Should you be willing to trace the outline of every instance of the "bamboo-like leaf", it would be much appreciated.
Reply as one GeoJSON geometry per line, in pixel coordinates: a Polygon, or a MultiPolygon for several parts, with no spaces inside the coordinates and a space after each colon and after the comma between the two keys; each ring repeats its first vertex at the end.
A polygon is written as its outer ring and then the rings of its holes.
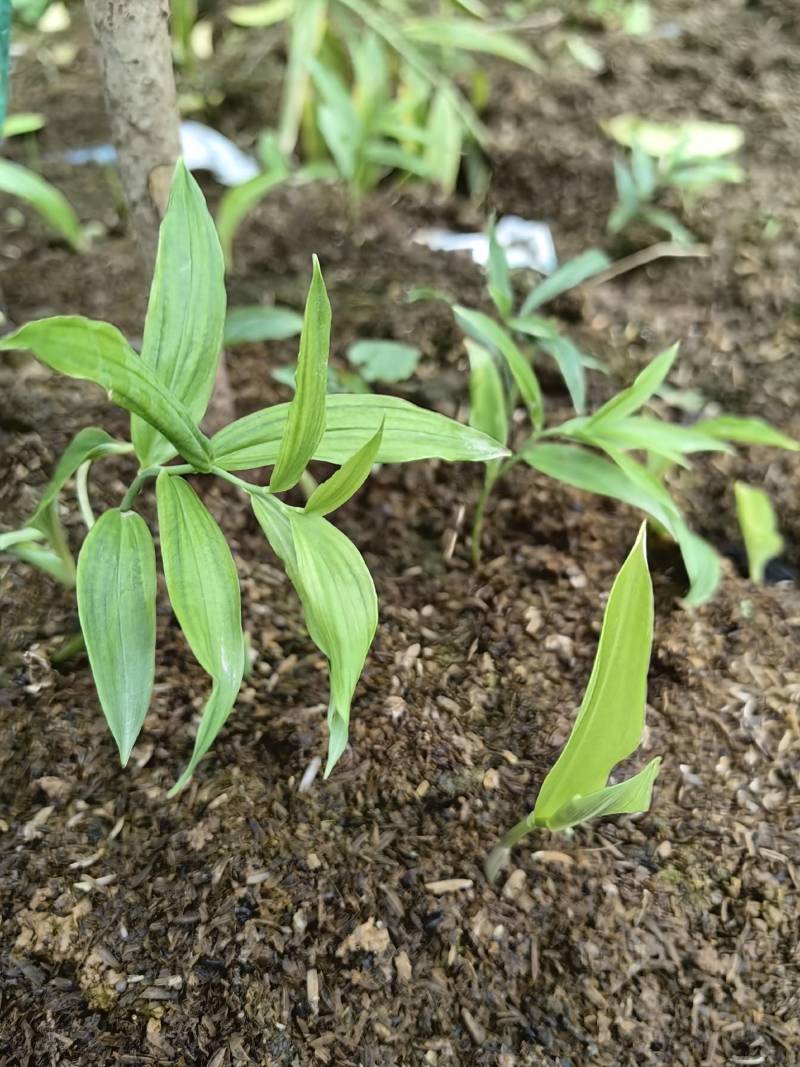
{"type": "Polygon", "coordinates": [[[155,552],[149,529],[143,519],[134,512],[123,512],[115,508],[105,512],[88,533],[80,552],[77,570],[77,597],[80,622],[99,699],[111,732],[117,744],[122,765],[126,765],[148,709],[154,680],[156,627],[156,587],[155,552]]]}
{"type": "Polygon", "coordinates": [[[556,831],[567,829],[592,819],[611,814],[632,814],[646,811],[650,808],[653,785],[660,769],[661,758],[657,757],[652,760],[637,774],[616,784],[605,787],[591,794],[576,797],[564,803],[555,815],[550,818],[545,825],[551,830],[556,831]]]}
{"type": "Polygon", "coordinates": [[[282,152],[288,156],[295,148],[307,94],[310,62],[316,55],[323,37],[328,9],[327,0],[304,0],[295,3],[291,18],[287,68],[284,78],[280,113],[279,142],[282,152]]]}
{"type": "Polygon", "coordinates": [[[696,426],[686,427],[643,416],[626,416],[622,418],[604,421],[598,425],[590,418],[583,427],[579,424],[573,428],[567,427],[569,435],[607,450],[619,449],[630,450],[646,450],[671,462],[686,465],[683,456],[702,451],[732,451],[724,441],[704,433],[696,426]]]}
{"type": "Polygon", "coordinates": [[[226,346],[248,343],[287,339],[301,333],[303,320],[301,315],[291,309],[275,306],[245,306],[231,309],[226,317],[223,341],[226,346]]]}
{"type": "Polygon", "coordinates": [[[457,304],[453,310],[457,321],[462,330],[479,343],[495,351],[503,357],[526,405],[532,424],[537,431],[542,428],[544,416],[541,390],[535,374],[530,364],[507,331],[488,316],[481,312],[457,304]]]}
{"type": "Polygon", "coordinates": [[[0,159],[0,192],[18,197],[31,205],[43,219],[67,241],[75,250],[81,250],[85,245],[85,238],[79,220],[73,209],[61,192],[39,175],[25,167],[5,159],[0,159]]]}
{"type": "Polygon", "coordinates": [[[226,191],[222,197],[217,211],[216,226],[226,265],[230,268],[233,263],[233,245],[236,234],[245,216],[274,188],[281,184],[289,178],[290,172],[286,163],[282,161],[278,164],[271,167],[247,181],[226,191]]]}
{"type": "Polygon", "coordinates": [[[631,386],[618,393],[605,404],[587,420],[587,427],[595,428],[624,418],[638,411],[653,395],[665,380],[678,354],[679,345],[676,343],[653,360],[638,375],[631,386]]]}
{"type": "Polygon", "coordinates": [[[326,481],[318,485],[309,498],[304,509],[307,513],[327,514],[342,506],[359,490],[371,472],[380,446],[383,430],[382,423],[377,432],[326,481]]]}
{"type": "Polygon", "coordinates": [[[635,750],[639,743],[644,725],[648,667],[651,649],[653,624],[653,596],[646,555],[644,524],[632,550],[614,581],[606,609],[594,666],[573,729],[559,758],[543,782],[534,810],[535,820],[542,825],[557,817],[561,808],[576,797],[584,797],[603,788],[613,768],[635,750]]]}
{"type": "Polygon", "coordinates": [[[427,118],[427,134],[428,142],[424,157],[424,165],[431,180],[436,181],[444,192],[451,196],[455,190],[461,165],[465,129],[459,115],[457,104],[449,87],[441,87],[434,92],[427,118]]]}
{"type": "MultiPolygon", "coordinates": [[[[315,449],[313,458],[341,465],[368,441],[383,422],[385,427],[375,463],[395,463],[437,458],[453,461],[484,462],[509,455],[508,450],[479,431],[399,398],[387,396],[338,394],[326,397],[326,427],[324,435],[315,449]]],[[[216,465],[228,471],[251,469],[275,464],[287,420],[289,404],[282,404],[261,410],[237,420],[216,434],[212,440],[216,465]]]]}
{"type": "MultiPolygon", "coordinates": [[[[167,210],[160,228],[157,258],[151,287],[140,358],[174,399],[183,404],[194,422],[198,423],[204,414],[213,388],[221,350],[226,301],[223,258],[216,230],[199,186],[180,159],[175,168],[167,210]]],[[[132,441],[142,466],[150,466],[172,457],[174,449],[150,424],[134,416],[131,421],[132,441]]]]}
{"type": "Polygon", "coordinates": [[[737,481],[734,486],[738,521],[743,535],[747,556],[751,581],[759,584],[763,582],[767,564],[781,554],[784,544],[783,538],[780,533],[776,514],[768,494],[762,489],[737,481]]]}
{"type": "Polygon", "coordinates": [[[53,369],[70,377],[94,382],[107,390],[113,402],[149,422],[173,444],[177,452],[201,471],[207,471],[212,463],[209,443],[182,404],[173,398],[129,346],[120,332],[111,325],[77,316],[59,316],[33,322],[0,339],[0,350],[29,349],[43,362],[53,369]]]}
{"type": "Polygon", "coordinates": [[[32,541],[16,542],[5,550],[27,564],[36,568],[68,588],[72,588],[75,584],[75,568],[63,557],[46,546],[32,541]]]}
{"type": "MultiPolygon", "coordinates": [[[[465,343],[470,363],[470,425],[504,444],[507,442],[509,426],[503,382],[493,357],[485,347],[466,339],[465,343]]],[[[487,469],[494,475],[500,460],[493,460],[487,463],[487,469]]]]}
{"type": "Polygon", "coordinates": [[[489,229],[489,257],[487,266],[488,280],[488,290],[494,304],[503,320],[507,319],[511,314],[513,307],[514,296],[509,267],[505,251],[497,240],[496,225],[493,220],[489,229]]]}
{"type": "Polygon", "coordinates": [[[318,260],[313,256],[313,274],[306,304],[295,379],[296,389],[294,397],[289,406],[286,423],[270,483],[272,492],[284,491],[296,484],[312,457],[325,431],[327,380],[327,366],[330,340],[331,310],[318,260]]]}
{"type": "Polygon", "coordinates": [[[235,564],[222,532],[191,487],[182,478],[162,472],[156,480],[156,489],[161,548],[167,588],[173,609],[193,654],[212,679],[212,692],[203,710],[190,763],[167,795],[173,796],[187,784],[200,760],[210,747],[232,710],[243,676],[245,650],[242,628],[239,584],[235,564]]]}
{"type": "Polygon", "coordinates": [[[750,445],[776,447],[792,451],[800,451],[800,442],[773,428],[769,423],[757,418],[722,415],[714,418],[701,420],[694,425],[695,430],[724,441],[750,445]]]}
{"type": "Polygon", "coordinates": [[[575,410],[579,415],[585,410],[586,394],[586,385],[585,364],[583,355],[569,339],[564,337],[539,338],[539,347],[555,361],[561,373],[571,398],[575,410]]]}
{"type": "Polygon", "coordinates": [[[557,296],[581,284],[609,266],[611,261],[607,255],[598,249],[590,249],[565,263],[531,290],[522,305],[521,316],[526,316],[557,296]]]}
{"type": "Polygon", "coordinates": [[[328,720],[330,735],[325,777],[330,774],[346,745],[351,701],[376,629],[378,616],[377,598],[371,576],[358,550],[339,530],[318,514],[300,512],[276,499],[253,495],[253,510],[270,543],[283,562],[302,603],[310,637],[330,662],[331,694],[328,720]]]}
{"type": "Polygon", "coordinates": [[[496,56],[535,71],[542,70],[542,61],[527,45],[516,37],[496,30],[491,25],[471,19],[449,16],[445,18],[430,17],[412,20],[406,23],[404,31],[409,40],[422,44],[433,45],[447,49],[475,52],[496,56]]]}

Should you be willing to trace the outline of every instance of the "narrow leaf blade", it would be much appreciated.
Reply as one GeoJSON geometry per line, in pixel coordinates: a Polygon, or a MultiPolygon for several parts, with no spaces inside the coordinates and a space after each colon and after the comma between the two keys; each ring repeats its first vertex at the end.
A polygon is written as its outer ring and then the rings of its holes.
{"type": "Polygon", "coordinates": [[[25,167],[5,159],[0,159],[0,191],[20,198],[32,206],[44,220],[64,238],[76,250],[82,249],[86,243],[78,218],[73,209],[61,192],[39,175],[25,167]]]}
{"type": "Polygon", "coordinates": [[[555,831],[564,830],[592,819],[611,814],[633,814],[649,810],[651,804],[652,788],[660,768],[661,758],[657,756],[639,772],[630,778],[587,795],[577,796],[563,804],[554,815],[545,822],[547,828],[555,831]]]}
{"type": "Polygon", "coordinates": [[[308,513],[327,514],[342,506],[358,491],[369,476],[379,450],[383,432],[383,423],[377,432],[326,481],[318,485],[308,500],[304,510],[308,513]]]}
{"type": "Polygon", "coordinates": [[[738,521],[743,535],[748,561],[751,581],[759,584],[763,582],[767,564],[782,553],[784,542],[778,527],[777,517],[769,496],[764,490],[737,481],[734,486],[738,521]]]}
{"type": "Polygon", "coordinates": [[[78,559],[77,574],[77,597],[80,622],[100,703],[118,748],[122,766],[126,765],[148,709],[154,680],[156,628],[156,588],[155,551],[149,530],[143,519],[135,513],[110,509],[99,518],[86,537],[78,559]]]}
{"type": "Polygon", "coordinates": [[[610,265],[609,256],[597,249],[590,249],[565,263],[531,290],[522,306],[521,315],[526,316],[554,298],[586,281],[610,265]]]}

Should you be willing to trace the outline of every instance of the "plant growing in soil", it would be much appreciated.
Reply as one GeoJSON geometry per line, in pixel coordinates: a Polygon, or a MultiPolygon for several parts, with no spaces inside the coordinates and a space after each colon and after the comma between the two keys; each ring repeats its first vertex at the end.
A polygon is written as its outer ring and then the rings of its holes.
{"type": "Polygon", "coordinates": [[[64,453],[35,513],[23,529],[2,535],[0,547],[77,587],[79,619],[100,701],[124,766],[142,726],[153,688],[156,633],[156,569],[154,543],[147,523],[134,509],[142,489],[154,481],[163,569],[173,611],[191,649],[213,683],[201,716],[191,760],[169,795],[184,787],[232,710],[246,667],[237,569],[221,530],[186,477],[195,474],[217,476],[241,489],[301,599],[310,636],[330,662],[328,775],[346,746],[351,700],[377,625],[377,599],[369,571],[355,546],[326,517],[358,491],[376,462],[402,462],[431,457],[485,462],[505,456],[506,450],[481,432],[397,398],[368,395],[325,395],[331,312],[321,272],[315,258],[300,340],[296,390],[292,402],[257,411],[228,425],[210,439],[198,428],[212,392],[226,317],[223,261],[217,235],[198,185],[179,161],[161,234],[140,356],[111,324],[65,315],[32,322],[0,340],[0,349],[28,349],[55,371],[102,385],[116,404],[132,413],[130,442],[117,440],[98,428],[82,429],[64,453]],[[121,501],[95,520],[86,483],[90,463],[113,453],[134,453],[140,467],[121,501]],[[88,530],[75,568],[58,516],[58,494],[75,473],[80,511],[88,530]],[[287,503],[278,496],[297,485],[312,458],[339,465],[337,470],[313,491],[302,508],[287,503]],[[272,466],[268,485],[245,481],[232,472],[272,466]]]}
{"type": "Polygon", "coordinates": [[[741,146],[743,137],[740,127],[724,124],[690,123],[671,125],[645,122],[623,114],[605,124],[607,132],[630,150],[629,160],[616,159],[614,164],[615,180],[618,202],[608,220],[609,233],[619,233],[635,220],[640,220],[667,232],[673,241],[684,244],[694,243],[694,236],[673,213],[658,205],[665,191],[675,190],[685,205],[689,205],[700,195],[719,183],[741,183],[744,179],[742,168],[726,157],[741,146]]]}
{"type": "Polygon", "coordinates": [[[487,138],[478,114],[488,95],[488,79],[471,57],[487,53],[536,71],[542,66],[536,54],[516,36],[502,31],[477,5],[458,5],[458,11],[421,15],[412,2],[376,4],[358,0],[311,0],[278,6],[271,3],[232,7],[227,13],[231,21],[254,28],[286,20],[288,32],[287,59],[278,129],[261,140],[263,173],[223,196],[217,220],[226,260],[230,261],[233,238],[243,218],[272,188],[284,181],[306,181],[318,177],[337,177],[345,183],[354,202],[391,173],[433,182],[448,193],[454,190],[464,156],[470,185],[478,193],[486,187],[486,167],[481,150],[487,138]],[[305,165],[295,170],[290,160],[299,143],[305,165]],[[456,78],[471,82],[471,93],[463,93],[456,78]]]}
{"type": "Polygon", "coordinates": [[[781,553],[784,545],[774,507],[767,493],[759,487],[750,486],[738,480],[734,486],[738,521],[744,540],[749,568],[749,576],[752,581],[759,584],[763,582],[767,565],[781,553]]]}
{"type": "Polygon", "coordinates": [[[642,413],[658,396],[678,354],[677,344],[658,355],[631,384],[592,413],[586,415],[586,369],[602,367],[596,360],[583,354],[572,341],[561,334],[558,322],[539,313],[544,303],[603,270],[609,262],[603,253],[591,249],[568,262],[533,288],[515,313],[515,295],[505,253],[491,235],[487,285],[499,319],[460,304],[450,303],[457,323],[467,336],[466,345],[470,363],[471,425],[513,448],[509,459],[488,461],[472,528],[472,561],[479,563],[485,510],[492,490],[500,478],[520,462],[574,487],[614,498],[645,512],[661,532],[665,532],[679,544],[690,585],[685,604],[703,603],[713,595],[721,578],[720,558],[712,546],[690,529],[666,482],[672,466],[689,467],[689,455],[705,451],[731,452],[731,444],[767,445],[798,451],[798,443],[757,419],[722,416],[681,426],[660,418],[657,412],[642,413]],[[553,358],[564,380],[576,415],[560,424],[546,426],[545,402],[534,367],[533,350],[553,358]],[[514,408],[522,402],[529,425],[518,442],[512,440],[514,408]]]}
{"type": "Polygon", "coordinates": [[[653,627],[653,595],[646,554],[646,524],[643,524],[633,547],[613,583],[605,611],[595,661],[580,708],[566,744],[541,786],[533,811],[507,833],[489,855],[486,865],[487,877],[493,881],[515,844],[534,829],[565,830],[602,815],[643,812],[650,808],[652,788],[660,766],[660,757],[653,758],[638,774],[608,786],[608,778],[617,765],[632,754],[640,744],[645,722],[648,666],[651,652],[653,627]]]}

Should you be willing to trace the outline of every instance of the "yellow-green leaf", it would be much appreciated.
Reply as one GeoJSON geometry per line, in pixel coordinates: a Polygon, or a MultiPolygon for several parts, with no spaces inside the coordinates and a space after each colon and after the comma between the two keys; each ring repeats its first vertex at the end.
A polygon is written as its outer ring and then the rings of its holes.
{"type": "Polygon", "coordinates": [[[778,527],[777,517],[769,496],[763,489],[737,481],[734,486],[738,521],[743,535],[748,560],[750,580],[762,584],[767,564],[781,554],[784,542],[778,527]]]}

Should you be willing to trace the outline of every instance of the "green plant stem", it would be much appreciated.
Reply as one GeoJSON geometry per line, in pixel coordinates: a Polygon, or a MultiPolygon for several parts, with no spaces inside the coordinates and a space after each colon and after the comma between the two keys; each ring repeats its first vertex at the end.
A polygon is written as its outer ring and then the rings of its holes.
{"type": "Polygon", "coordinates": [[[316,480],[306,469],[301,476],[299,486],[307,501],[319,485],[316,480]]]}
{"type": "Polygon", "coordinates": [[[50,656],[50,663],[57,665],[67,661],[73,658],[85,649],[85,641],[82,632],[78,632],[66,640],[63,645],[50,656]]]}
{"type": "Polygon", "coordinates": [[[81,515],[86,526],[90,530],[93,526],[95,522],[95,517],[91,505],[88,492],[88,476],[91,465],[91,459],[82,464],[78,469],[76,476],[76,494],[81,515]]]}
{"type": "Polygon", "coordinates": [[[471,557],[474,568],[479,565],[481,557],[481,539],[485,515],[486,506],[492,489],[498,476],[494,476],[487,470],[473,518],[471,537],[471,557]]]}
{"type": "Polygon", "coordinates": [[[124,512],[131,510],[134,502],[148,480],[154,478],[164,470],[169,476],[198,473],[192,464],[183,464],[173,466],[155,466],[141,469],[128,489],[120,505],[120,510],[124,512]]]}
{"type": "Polygon", "coordinates": [[[235,486],[248,495],[269,496],[269,490],[265,487],[250,483],[239,477],[221,468],[215,466],[208,472],[235,486]]]}
{"type": "Polygon", "coordinates": [[[512,827],[492,850],[485,862],[485,872],[489,882],[494,882],[509,856],[512,848],[525,836],[536,827],[532,812],[512,827]]]}

